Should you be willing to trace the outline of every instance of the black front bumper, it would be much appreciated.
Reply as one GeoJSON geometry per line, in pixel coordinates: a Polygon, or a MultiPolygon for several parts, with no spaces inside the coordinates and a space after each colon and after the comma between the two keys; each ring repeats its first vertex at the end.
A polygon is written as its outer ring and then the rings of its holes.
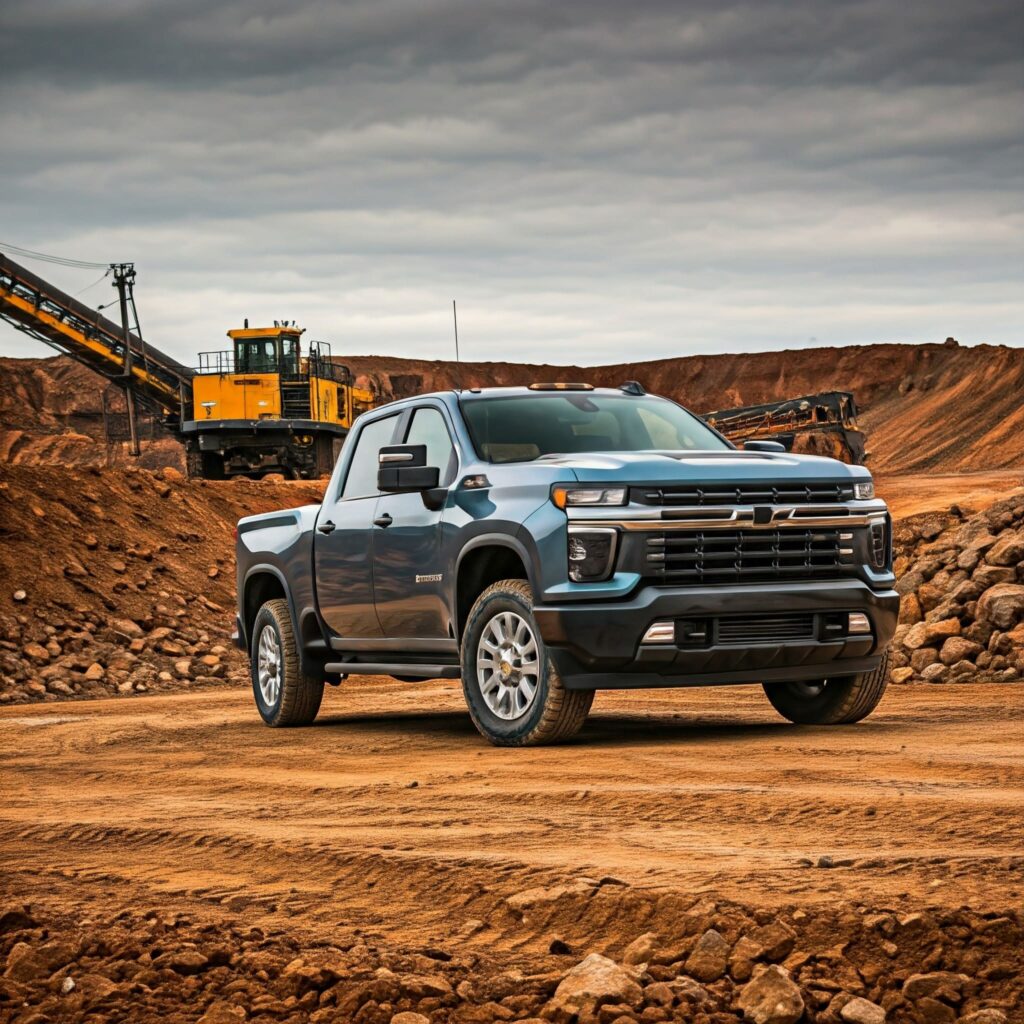
{"type": "Polygon", "coordinates": [[[584,601],[554,605],[539,605],[533,610],[553,662],[568,689],[601,689],[706,685],[819,679],[874,670],[896,627],[900,599],[894,590],[877,591],[858,580],[837,580],[784,585],[773,584],[690,588],[646,586],[624,601],[584,601]],[[717,630],[712,630],[707,644],[696,648],[677,643],[641,644],[642,635],[655,621],[723,620],[736,615],[755,616],[783,613],[813,615],[814,625],[812,639],[718,643],[717,630]],[[872,634],[832,636],[824,627],[837,613],[865,613],[871,624],[872,634]]]}

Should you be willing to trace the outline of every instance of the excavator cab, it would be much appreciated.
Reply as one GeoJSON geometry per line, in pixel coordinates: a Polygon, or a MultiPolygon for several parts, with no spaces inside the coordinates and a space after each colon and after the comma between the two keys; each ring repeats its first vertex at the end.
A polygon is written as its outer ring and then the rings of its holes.
{"type": "Polygon", "coordinates": [[[242,373],[279,373],[286,378],[297,378],[301,372],[301,362],[300,337],[304,330],[291,325],[282,328],[275,324],[274,328],[264,328],[233,330],[228,332],[234,343],[234,363],[236,371],[242,373]]]}

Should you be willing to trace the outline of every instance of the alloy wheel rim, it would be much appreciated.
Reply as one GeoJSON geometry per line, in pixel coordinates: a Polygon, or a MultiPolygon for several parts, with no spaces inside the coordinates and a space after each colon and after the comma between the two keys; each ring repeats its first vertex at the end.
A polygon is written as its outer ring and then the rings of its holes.
{"type": "Polygon", "coordinates": [[[282,662],[280,646],[275,629],[269,624],[264,626],[259,638],[257,665],[258,683],[263,700],[268,707],[275,706],[280,695],[282,662]]]}
{"type": "Polygon", "coordinates": [[[539,686],[540,664],[538,643],[530,625],[521,615],[504,610],[495,614],[483,628],[477,648],[477,676],[481,694],[488,709],[497,717],[507,722],[522,718],[533,706],[539,686]]]}

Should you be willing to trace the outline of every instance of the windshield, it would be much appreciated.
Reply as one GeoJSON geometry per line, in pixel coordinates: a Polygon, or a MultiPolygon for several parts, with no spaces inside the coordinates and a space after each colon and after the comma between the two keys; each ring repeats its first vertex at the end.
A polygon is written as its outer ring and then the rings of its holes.
{"type": "Polygon", "coordinates": [[[528,461],[544,455],[598,452],[632,452],[650,450],[727,450],[729,445],[700,420],[673,402],[652,396],[640,397],[582,393],[527,395],[463,400],[461,408],[479,455],[493,463],[528,461]]]}

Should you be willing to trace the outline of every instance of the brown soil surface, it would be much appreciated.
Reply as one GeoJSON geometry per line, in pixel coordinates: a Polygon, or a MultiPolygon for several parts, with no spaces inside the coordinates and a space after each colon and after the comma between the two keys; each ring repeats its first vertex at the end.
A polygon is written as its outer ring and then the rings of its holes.
{"type": "MultiPolygon", "coordinates": [[[[314,1020],[390,1020],[392,1009],[426,1009],[431,1020],[493,1020],[536,1015],[565,971],[592,951],[618,958],[640,934],[654,931],[665,967],[640,979],[643,984],[700,973],[688,957],[701,933],[714,925],[730,946],[755,926],[780,921],[792,935],[779,955],[819,1021],[837,993],[863,995],[890,1007],[893,1022],[933,1020],[901,991],[910,975],[931,969],[963,973],[971,994],[958,1013],[991,1005],[1020,1020],[1022,974],[1020,806],[1024,803],[1024,734],[1007,726],[1019,713],[1020,690],[1010,685],[892,690],[871,720],[852,728],[799,728],[778,719],[758,688],[601,694],[580,739],[565,747],[524,750],[491,749],[474,733],[456,683],[403,684],[371,679],[328,692],[319,721],[309,730],[265,729],[244,690],[0,711],[0,754],[6,782],[0,837],[0,893],[25,904],[44,931],[26,943],[106,944],[41,971],[53,980],[6,990],[47,1006],[50,1020],[59,1019],[61,978],[101,974],[121,987],[98,1005],[134,1008],[139,1020],[163,998],[165,1019],[195,1020],[214,997],[232,999],[252,1013],[259,993],[272,993],[272,1016],[304,1021],[326,1005],[317,996],[296,1007],[294,994],[337,982],[293,986],[281,972],[297,956],[311,962],[327,948],[347,963],[336,998],[353,989],[360,968],[439,973],[473,984],[437,1005],[403,989],[375,1002],[362,1016],[323,1013],[314,1020]],[[168,954],[216,949],[222,968],[186,1009],[165,1002],[197,967],[170,968],[168,954]],[[477,1015],[490,985],[498,998],[532,997],[477,1015]],[[248,948],[265,950],[262,978],[239,958],[248,948]],[[494,981],[514,967],[519,981],[494,981]]],[[[680,1006],[644,1019],[726,1020],[741,985],[730,975],[707,986],[717,1018],[680,1006]]]]}

